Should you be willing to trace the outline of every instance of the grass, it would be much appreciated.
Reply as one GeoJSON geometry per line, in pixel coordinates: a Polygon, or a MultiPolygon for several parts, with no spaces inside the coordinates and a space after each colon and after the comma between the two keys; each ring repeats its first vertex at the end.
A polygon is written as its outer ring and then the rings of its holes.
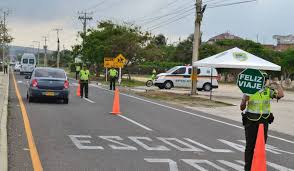
{"type": "Polygon", "coordinates": [[[189,95],[185,94],[178,94],[169,92],[157,91],[150,91],[146,92],[137,92],[136,94],[147,98],[154,99],[170,103],[178,105],[181,105],[193,107],[206,107],[210,108],[214,107],[218,107],[233,106],[231,105],[226,103],[215,101],[210,101],[210,100],[198,97],[193,97],[189,95]]]}

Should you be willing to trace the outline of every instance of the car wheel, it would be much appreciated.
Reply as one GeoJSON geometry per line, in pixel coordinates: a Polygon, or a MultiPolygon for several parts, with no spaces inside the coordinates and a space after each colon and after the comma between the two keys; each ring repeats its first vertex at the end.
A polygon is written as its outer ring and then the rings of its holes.
{"type": "Polygon", "coordinates": [[[158,85],[159,90],[160,89],[164,89],[165,88],[164,85],[158,85]]]}
{"type": "Polygon", "coordinates": [[[67,98],[63,99],[63,103],[66,104],[70,103],[69,102],[69,100],[70,99],[67,98]]]}
{"type": "Polygon", "coordinates": [[[30,96],[28,96],[28,99],[29,103],[33,102],[34,100],[34,98],[30,96]]]}
{"type": "Polygon", "coordinates": [[[153,81],[152,80],[148,80],[146,83],[147,88],[148,87],[151,87],[153,85],[153,81]]]}
{"type": "Polygon", "coordinates": [[[166,81],[164,85],[164,88],[167,89],[171,89],[173,87],[173,83],[170,81],[166,81]]]}
{"type": "Polygon", "coordinates": [[[205,83],[203,86],[203,90],[206,91],[208,91],[212,90],[212,85],[209,83],[205,83]]]}

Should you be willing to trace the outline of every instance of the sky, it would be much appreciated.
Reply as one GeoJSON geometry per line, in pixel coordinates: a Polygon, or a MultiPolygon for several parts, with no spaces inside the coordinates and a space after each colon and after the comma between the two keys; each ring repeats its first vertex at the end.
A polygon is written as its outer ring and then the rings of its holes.
{"type": "MultiPolygon", "coordinates": [[[[62,28],[60,35],[61,47],[69,48],[80,41],[77,38],[77,32],[82,30],[82,22],[78,20],[79,12],[86,11],[91,12],[93,19],[88,23],[88,27],[95,27],[98,21],[105,20],[112,20],[119,23],[126,22],[132,23],[142,27],[143,30],[150,30],[154,34],[164,34],[168,39],[168,43],[176,43],[177,41],[185,39],[189,35],[194,32],[194,24],[195,14],[193,7],[195,0],[96,0],[0,0],[0,9],[5,10],[9,9],[10,13],[7,19],[7,23],[11,35],[15,38],[12,44],[30,47],[37,47],[39,44],[32,41],[39,41],[43,47],[44,41],[44,36],[48,36],[48,43],[49,49],[53,50],[57,48],[57,36],[55,28],[62,28]],[[158,19],[158,16],[165,16],[165,17],[158,19]],[[177,22],[172,21],[179,18],[177,22]]],[[[275,41],[272,37],[274,35],[285,35],[294,34],[294,24],[293,20],[294,16],[293,10],[294,0],[258,0],[255,2],[215,8],[210,8],[216,5],[244,1],[242,0],[203,0],[203,4],[207,4],[208,7],[205,12],[201,28],[203,35],[203,40],[207,40],[216,35],[226,32],[248,39],[262,43],[274,45],[275,41]]]]}

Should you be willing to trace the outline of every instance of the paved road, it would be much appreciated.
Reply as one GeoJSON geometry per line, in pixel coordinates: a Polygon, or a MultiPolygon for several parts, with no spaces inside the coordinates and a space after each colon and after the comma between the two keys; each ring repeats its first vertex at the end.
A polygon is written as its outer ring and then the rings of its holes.
{"type": "MultiPolygon", "coordinates": [[[[200,170],[243,170],[244,133],[240,123],[199,112],[146,100],[132,95],[120,94],[122,117],[109,114],[112,107],[113,93],[94,85],[90,85],[90,102],[75,96],[76,83],[72,80],[70,101],[67,105],[51,102],[27,103],[26,98],[26,82],[22,76],[15,75],[16,81],[26,109],[37,153],[29,145],[27,140],[23,122],[23,114],[20,110],[11,76],[9,132],[10,145],[9,150],[9,170],[32,170],[38,161],[38,156],[44,170],[86,170],[129,171],[138,170],[155,171],[200,170]]],[[[294,137],[270,131],[271,136],[268,142],[267,154],[268,170],[294,170],[294,137]]]]}

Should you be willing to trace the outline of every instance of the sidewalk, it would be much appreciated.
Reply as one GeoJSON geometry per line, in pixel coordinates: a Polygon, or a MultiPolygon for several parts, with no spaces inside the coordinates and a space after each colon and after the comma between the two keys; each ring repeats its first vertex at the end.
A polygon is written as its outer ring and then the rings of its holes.
{"type": "Polygon", "coordinates": [[[8,74],[4,75],[3,72],[0,72],[0,169],[1,171],[5,171],[8,169],[7,166],[8,162],[7,155],[7,117],[8,111],[7,113],[8,105],[8,94],[9,88],[8,90],[9,84],[9,76],[8,74]]]}

